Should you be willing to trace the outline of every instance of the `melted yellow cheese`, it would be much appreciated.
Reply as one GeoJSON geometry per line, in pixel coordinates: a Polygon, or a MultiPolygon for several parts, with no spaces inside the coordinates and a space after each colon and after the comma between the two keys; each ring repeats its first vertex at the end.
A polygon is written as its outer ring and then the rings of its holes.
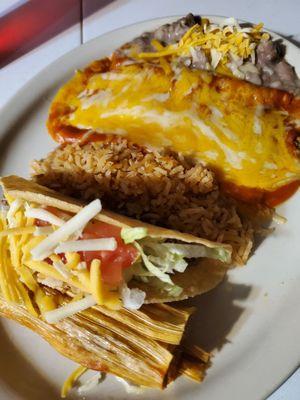
{"type": "MultiPolygon", "coordinates": [[[[71,104],[74,111],[65,117],[65,123],[75,127],[93,130],[100,133],[112,133],[124,135],[134,142],[159,148],[166,146],[184,154],[193,155],[217,170],[221,170],[228,180],[238,185],[269,190],[273,190],[300,177],[300,166],[298,160],[287,150],[286,139],[285,113],[275,109],[265,110],[256,106],[248,107],[236,100],[228,97],[228,93],[222,93],[211,89],[210,84],[212,76],[203,72],[184,69],[176,76],[159,72],[145,66],[131,65],[120,67],[118,71],[94,75],[88,80],[85,91],[76,96],[73,91],[61,89],[55,101],[71,104]]],[[[78,80],[76,76],[73,82],[76,87],[78,80]]]]}

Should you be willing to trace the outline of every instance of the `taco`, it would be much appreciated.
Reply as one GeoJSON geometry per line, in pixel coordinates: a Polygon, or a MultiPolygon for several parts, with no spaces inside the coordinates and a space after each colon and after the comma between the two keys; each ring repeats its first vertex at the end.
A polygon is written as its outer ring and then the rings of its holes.
{"type": "Polygon", "coordinates": [[[1,290],[4,296],[11,301],[20,297],[27,308],[35,310],[36,304],[48,322],[52,322],[98,303],[112,309],[118,309],[122,306],[131,309],[137,309],[145,303],[155,303],[182,300],[210,290],[222,281],[231,258],[231,246],[217,243],[186,234],[150,225],[101,209],[101,201],[97,199],[86,205],[27,180],[16,176],[10,176],[0,179],[7,203],[6,212],[2,212],[0,238],[2,251],[0,262],[2,267],[0,280],[1,290]],[[65,308],[57,308],[55,299],[49,295],[49,288],[79,299],[65,308]]]}

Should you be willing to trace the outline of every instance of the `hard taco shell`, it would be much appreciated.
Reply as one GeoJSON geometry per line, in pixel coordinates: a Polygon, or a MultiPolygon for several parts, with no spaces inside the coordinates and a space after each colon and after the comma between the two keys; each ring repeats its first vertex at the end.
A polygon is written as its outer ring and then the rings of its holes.
{"type": "MultiPolygon", "coordinates": [[[[176,297],[159,288],[155,283],[158,279],[154,277],[149,279],[149,283],[144,283],[135,281],[131,281],[131,287],[138,287],[146,292],[146,303],[157,303],[182,300],[191,297],[207,292],[217,286],[223,279],[229,266],[220,261],[206,258],[202,258],[192,262],[183,273],[176,273],[172,275],[172,281],[183,289],[180,295],[176,297]]],[[[61,194],[38,184],[32,181],[16,176],[8,176],[0,179],[3,191],[14,198],[19,198],[31,202],[45,206],[51,206],[72,213],[77,213],[85,204],[79,201],[61,194]]],[[[192,235],[147,224],[107,210],[103,210],[95,219],[120,227],[147,227],[148,235],[152,237],[176,240],[192,244],[201,244],[210,248],[221,247],[231,252],[231,246],[210,241],[192,235]]]]}

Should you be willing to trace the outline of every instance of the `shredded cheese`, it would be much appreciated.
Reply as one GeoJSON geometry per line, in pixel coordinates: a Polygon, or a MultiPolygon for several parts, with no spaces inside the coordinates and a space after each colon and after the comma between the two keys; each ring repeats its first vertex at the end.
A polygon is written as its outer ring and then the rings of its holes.
{"type": "Polygon", "coordinates": [[[38,227],[38,225],[35,229],[34,234],[33,232],[34,236],[45,236],[49,235],[53,232],[53,228],[50,226],[48,226],[38,227]]]}
{"type": "Polygon", "coordinates": [[[26,212],[25,213],[26,217],[37,219],[44,221],[56,226],[62,226],[65,222],[63,219],[58,217],[54,214],[42,208],[27,208],[26,212]]]}
{"type": "Polygon", "coordinates": [[[282,216],[275,212],[272,219],[273,219],[274,222],[278,224],[283,224],[287,223],[287,218],[286,218],[283,216],[282,216]]]}
{"type": "Polygon", "coordinates": [[[20,208],[23,204],[23,201],[20,199],[16,199],[11,202],[9,210],[8,210],[6,218],[7,218],[8,223],[9,227],[13,228],[16,224],[15,215],[20,208]]]}
{"type": "Polygon", "coordinates": [[[0,288],[2,293],[7,301],[10,302],[14,300],[13,294],[11,291],[11,286],[9,280],[8,273],[7,275],[6,261],[7,257],[4,240],[0,238],[0,288]]]}
{"type": "Polygon", "coordinates": [[[20,279],[27,287],[27,288],[33,292],[37,292],[36,291],[38,288],[38,284],[34,278],[29,268],[24,265],[22,265],[22,267],[19,272],[20,274],[20,279]]]}
{"type": "Polygon", "coordinates": [[[106,375],[107,374],[100,372],[98,372],[95,374],[85,382],[78,388],[78,391],[79,395],[83,395],[94,388],[99,384],[99,382],[104,380],[106,375]]]}
{"type": "Polygon", "coordinates": [[[69,271],[68,271],[66,267],[61,260],[59,256],[55,255],[52,255],[49,257],[53,263],[53,267],[60,273],[63,278],[68,279],[72,276],[71,275],[69,271]]]}
{"type": "Polygon", "coordinates": [[[78,263],[77,268],[76,266],[77,270],[81,271],[86,270],[87,270],[87,263],[83,261],[83,262],[78,263]]]}
{"type": "Polygon", "coordinates": [[[36,291],[35,296],[35,300],[39,308],[41,314],[54,310],[56,307],[56,303],[54,297],[55,296],[50,296],[45,294],[43,290],[40,288],[39,287],[36,291]]]}
{"type": "Polygon", "coordinates": [[[68,393],[72,388],[77,380],[87,371],[87,368],[82,366],[80,366],[75,370],[74,370],[66,380],[63,385],[62,389],[61,390],[61,397],[65,399],[68,393]]]}
{"type": "MultiPolygon", "coordinates": [[[[33,218],[38,216],[24,210],[25,203],[15,202],[12,198],[11,203],[14,209],[10,216],[14,218],[14,227],[10,228],[5,213],[0,214],[0,290],[7,301],[24,305],[30,313],[37,316],[39,312],[49,322],[55,323],[61,319],[90,307],[98,303],[106,306],[111,309],[118,309],[122,306],[118,291],[110,291],[109,287],[103,284],[101,277],[100,260],[95,260],[90,264],[92,269],[88,270],[86,262],[82,262],[79,253],[72,251],[65,252],[66,260],[65,264],[57,254],[50,254],[49,258],[52,263],[33,259],[31,252],[45,242],[46,229],[51,228],[51,234],[64,227],[66,223],[53,232],[53,227],[41,227],[38,232],[42,236],[35,236],[37,229],[33,224],[33,218]],[[42,286],[47,279],[79,289],[81,294],[65,307],[56,308],[60,301],[59,296],[46,294],[42,286]],[[82,299],[83,293],[90,293],[90,295],[82,299]]],[[[78,241],[80,246],[85,245],[84,249],[96,250],[114,250],[117,245],[115,238],[87,241],[78,241]]],[[[96,212],[94,205],[83,215],[84,223],[82,218],[74,224],[68,233],[78,232],[96,212]]],[[[97,201],[97,213],[100,208],[97,201]]],[[[28,210],[33,208],[26,206],[28,210]]]]}
{"type": "Polygon", "coordinates": [[[59,245],[55,248],[55,254],[70,252],[93,251],[112,251],[116,250],[117,246],[117,242],[116,242],[115,238],[103,238],[99,239],[92,239],[84,240],[70,241],[64,242],[59,245]]]}
{"type": "Polygon", "coordinates": [[[60,242],[67,240],[71,235],[77,232],[81,229],[92,219],[100,212],[102,208],[100,200],[96,199],[82,209],[74,216],[46,238],[37,246],[31,250],[31,254],[34,260],[42,260],[46,258],[53,252],[54,248],[58,246],[60,242]]]}
{"type": "MultiPolygon", "coordinates": [[[[8,241],[8,237],[3,235],[0,239],[0,288],[3,295],[6,300],[10,302],[14,302],[25,306],[32,315],[37,316],[37,314],[34,306],[26,288],[20,280],[14,267],[12,261],[12,257],[9,256],[10,250],[14,249],[14,257],[15,261],[19,266],[20,253],[13,246],[15,242],[8,241]]],[[[0,229],[7,230],[7,223],[4,215],[0,220],[0,229]]],[[[12,204],[14,204],[14,209],[20,208],[22,204],[14,201],[12,204]]],[[[14,218],[14,225],[18,225],[18,220],[14,218]]],[[[10,217],[15,216],[15,212],[13,212],[10,217]]],[[[20,220],[20,215],[18,219],[20,220]]]]}
{"type": "Polygon", "coordinates": [[[74,271],[74,275],[76,275],[77,276],[79,281],[85,289],[85,291],[91,293],[90,275],[89,271],[86,269],[87,270],[78,271],[74,271]]]}
{"type": "Polygon", "coordinates": [[[69,276],[71,277],[67,279],[64,277],[62,277],[61,273],[57,271],[54,267],[46,262],[42,261],[30,260],[26,260],[24,263],[25,265],[34,271],[39,272],[45,275],[45,276],[53,278],[64,282],[81,290],[85,292],[86,291],[86,287],[79,281],[77,277],[69,276]]]}
{"type": "Polygon", "coordinates": [[[103,287],[103,283],[101,273],[101,261],[97,259],[93,259],[91,263],[90,270],[90,278],[91,290],[94,297],[98,304],[101,305],[105,304],[103,287]]]}
{"type": "Polygon", "coordinates": [[[78,270],[78,266],[81,262],[81,259],[79,254],[75,252],[66,252],[65,255],[67,262],[65,265],[67,269],[72,270],[77,268],[78,270]]]}
{"type": "Polygon", "coordinates": [[[85,310],[96,305],[96,301],[92,295],[89,295],[80,300],[76,301],[72,301],[61,307],[55,309],[51,311],[45,312],[43,315],[45,319],[48,323],[53,324],[57,323],[61,320],[65,318],[69,317],[77,313],[85,310]]]}
{"type": "Polygon", "coordinates": [[[171,44],[165,47],[158,40],[154,40],[150,43],[158,51],[154,52],[144,52],[137,54],[137,58],[148,59],[153,59],[174,56],[190,56],[192,49],[199,48],[204,51],[210,62],[211,68],[215,70],[220,61],[225,66],[230,60],[230,54],[236,55],[242,59],[247,59],[252,56],[254,58],[256,45],[262,40],[269,40],[269,34],[262,32],[263,24],[259,24],[251,28],[243,29],[235,22],[234,24],[224,21],[225,24],[215,25],[210,23],[207,19],[203,19],[201,23],[193,25],[183,36],[178,43],[171,44]]]}
{"type": "Polygon", "coordinates": [[[33,226],[28,226],[24,227],[19,227],[11,228],[4,230],[0,231],[0,238],[6,236],[16,236],[32,233],[34,233],[36,228],[33,226]]]}
{"type": "Polygon", "coordinates": [[[123,306],[122,301],[118,290],[111,290],[108,286],[104,284],[103,287],[104,296],[105,300],[105,307],[112,310],[118,310],[123,306]]]}

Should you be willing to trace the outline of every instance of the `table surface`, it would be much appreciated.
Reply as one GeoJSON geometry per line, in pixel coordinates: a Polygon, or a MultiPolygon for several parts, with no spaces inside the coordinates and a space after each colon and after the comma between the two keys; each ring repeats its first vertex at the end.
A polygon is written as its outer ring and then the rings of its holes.
{"type": "MultiPolygon", "coordinates": [[[[78,22],[57,35],[6,66],[0,69],[0,108],[28,81],[51,62],[72,49],[89,40],[114,29],[141,21],[158,17],[177,15],[181,15],[191,12],[206,15],[219,15],[230,16],[256,23],[263,21],[268,29],[275,31],[284,36],[292,38],[300,46],[300,27],[299,23],[300,7],[300,0],[230,0],[230,2],[221,0],[116,0],[78,0],[78,5],[82,11],[79,15],[78,22]],[[14,79],[8,79],[9,75],[14,79]]],[[[300,400],[300,367],[277,391],[270,396],[267,400],[300,400]]],[[[28,0],[0,0],[0,18],[14,9],[23,5],[28,0]]]]}

